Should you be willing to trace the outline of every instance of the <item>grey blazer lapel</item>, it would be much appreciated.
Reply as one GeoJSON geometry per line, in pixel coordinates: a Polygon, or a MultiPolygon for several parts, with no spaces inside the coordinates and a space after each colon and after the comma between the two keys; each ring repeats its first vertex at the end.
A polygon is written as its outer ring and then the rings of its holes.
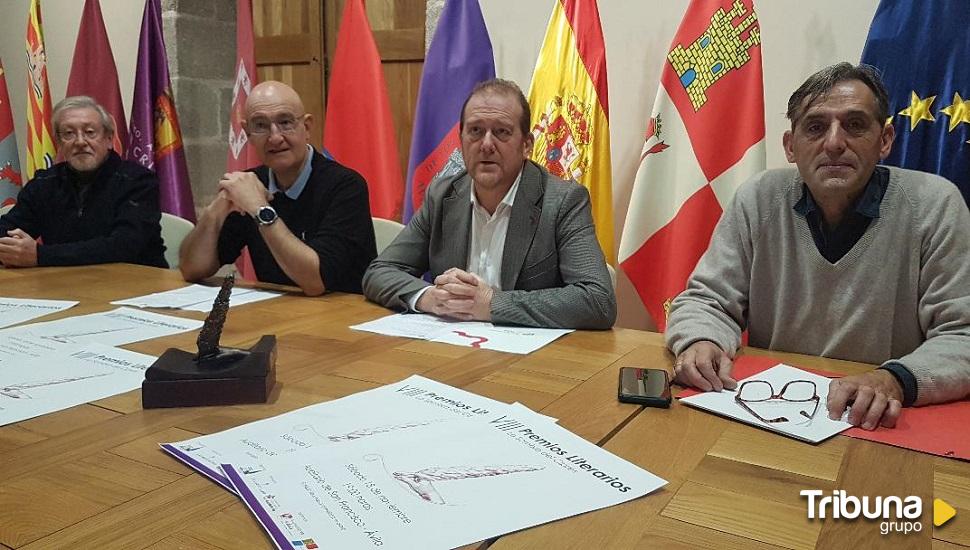
{"type": "Polygon", "coordinates": [[[444,254],[442,265],[467,269],[471,214],[470,191],[471,182],[470,177],[467,173],[456,180],[451,191],[443,200],[443,211],[442,230],[447,233],[443,238],[450,244],[443,248],[444,254]]]}
{"type": "Polygon", "coordinates": [[[541,170],[530,161],[524,164],[522,175],[513,205],[504,247],[501,275],[502,290],[513,290],[526,257],[531,247],[539,222],[542,208],[541,206],[545,182],[541,170]]]}

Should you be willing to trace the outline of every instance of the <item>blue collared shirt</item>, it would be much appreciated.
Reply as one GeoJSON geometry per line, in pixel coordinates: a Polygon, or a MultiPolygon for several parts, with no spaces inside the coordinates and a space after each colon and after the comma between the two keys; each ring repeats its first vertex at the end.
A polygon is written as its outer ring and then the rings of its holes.
{"type": "MultiPolygon", "coordinates": [[[[309,144],[306,146],[308,151],[302,168],[294,183],[283,193],[292,200],[296,200],[300,196],[308,181],[312,170],[312,161],[314,153],[313,147],[309,144]]],[[[274,195],[282,190],[276,184],[274,172],[270,169],[268,172],[268,190],[274,195]]]]}
{"type": "Polygon", "coordinates": [[[879,218],[880,207],[888,185],[889,171],[885,167],[877,166],[852,210],[841,222],[838,226],[830,229],[825,226],[820,209],[809,191],[807,185],[803,184],[803,194],[793,208],[798,213],[805,217],[816,245],[822,256],[831,263],[837,262],[859,241],[873,220],[879,218]]]}

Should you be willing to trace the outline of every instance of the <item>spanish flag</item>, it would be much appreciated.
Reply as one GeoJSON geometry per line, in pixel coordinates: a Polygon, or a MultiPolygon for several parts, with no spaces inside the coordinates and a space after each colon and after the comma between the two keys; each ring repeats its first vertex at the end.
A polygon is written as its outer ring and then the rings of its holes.
{"type": "Polygon", "coordinates": [[[53,164],[55,153],[51,127],[51,118],[52,110],[47,73],[46,54],[43,37],[41,14],[39,0],[31,0],[26,35],[26,53],[28,67],[27,160],[26,180],[30,181],[36,170],[48,168],[53,164]]]}
{"type": "Polygon", "coordinates": [[[535,68],[529,95],[535,144],[533,159],[559,178],[575,180],[589,189],[597,238],[608,262],[614,263],[611,166],[608,115],[607,73],[604,41],[595,0],[557,0],[535,68]]]}

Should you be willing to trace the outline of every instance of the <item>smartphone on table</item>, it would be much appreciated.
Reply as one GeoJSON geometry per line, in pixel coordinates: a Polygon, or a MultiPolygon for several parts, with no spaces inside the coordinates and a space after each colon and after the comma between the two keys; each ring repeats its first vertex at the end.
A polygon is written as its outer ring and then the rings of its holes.
{"type": "Polygon", "coordinates": [[[631,403],[654,407],[669,408],[671,401],[671,397],[668,373],[662,369],[654,369],[634,367],[621,367],[619,377],[618,398],[620,402],[631,403]]]}

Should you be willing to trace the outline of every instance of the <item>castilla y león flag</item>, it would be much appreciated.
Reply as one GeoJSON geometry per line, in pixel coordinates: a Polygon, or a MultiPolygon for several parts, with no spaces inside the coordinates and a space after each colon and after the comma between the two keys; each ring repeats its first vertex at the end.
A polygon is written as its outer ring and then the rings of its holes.
{"type": "Polygon", "coordinates": [[[597,239],[608,262],[613,263],[614,254],[612,202],[612,184],[609,135],[607,78],[605,49],[596,0],[557,0],[535,68],[529,94],[535,143],[533,159],[559,178],[578,181],[589,189],[597,239]]]}
{"type": "Polygon", "coordinates": [[[752,0],[692,0],[666,57],[631,197],[619,249],[620,265],[632,282],[659,330],[664,330],[670,301],[685,288],[687,279],[706,248],[721,213],[742,181],[765,168],[763,80],[759,25],[752,0]]]}
{"type": "Polygon", "coordinates": [[[460,172],[464,167],[460,149],[459,120],[462,104],[477,83],[495,78],[495,70],[492,47],[478,0],[448,0],[442,12],[424,62],[413,130],[402,220],[406,223],[421,206],[427,187],[435,178],[460,172]]]}

